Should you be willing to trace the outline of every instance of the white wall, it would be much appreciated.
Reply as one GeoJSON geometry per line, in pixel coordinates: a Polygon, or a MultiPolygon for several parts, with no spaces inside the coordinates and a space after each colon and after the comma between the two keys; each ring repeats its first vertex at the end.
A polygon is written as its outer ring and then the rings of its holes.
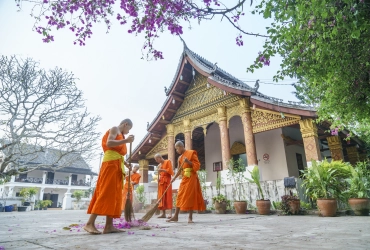
{"type": "MultiPolygon", "coordinates": [[[[297,177],[299,176],[298,165],[296,157],[296,153],[301,154],[304,167],[306,169],[307,165],[305,154],[304,147],[303,145],[292,145],[286,146],[285,144],[286,157],[288,168],[289,177],[293,177],[291,176],[297,177]]],[[[302,136],[300,130],[297,128],[287,127],[282,128],[282,130],[285,136],[289,136],[291,138],[295,140],[302,140],[302,136]]]]}
{"type": "Polygon", "coordinates": [[[219,127],[217,123],[213,123],[209,128],[207,131],[207,134],[205,138],[205,157],[207,176],[207,181],[210,182],[215,185],[215,181],[217,177],[217,173],[213,171],[213,163],[222,161],[222,159],[220,133],[219,127]]]}
{"type": "Polygon", "coordinates": [[[230,147],[232,147],[233,143],[237,141],[238,142],[242,142],[240,143],[245,144],[245,142],[243,126],[241,118],[239,116],[235,116],[231,118],[229,122],[229,133],[230,143],[230,147]]]}
{"type": "Polygon", "coordinates": [[[257,154],[258,164],[260,172],[261,177],[262,181],[283,179],[284,177],[288,177],[288,173],[287,162],[285,154],[285,149],[283,140],[281,136],[282,132],[282,128],[272,130],[255,134],[255,139],[257,154]],[[269,157],[269,161],[263,161],[263,155],[268,153],[269,157]]]}

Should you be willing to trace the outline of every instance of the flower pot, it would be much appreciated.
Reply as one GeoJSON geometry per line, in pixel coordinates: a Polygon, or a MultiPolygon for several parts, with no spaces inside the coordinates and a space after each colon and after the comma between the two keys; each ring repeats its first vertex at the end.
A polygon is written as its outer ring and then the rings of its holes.
{"type": "Polygon", "coordinates": [[[27,208],[27,206],[18,206],[18,212],[26,212],[27,208]]]}
{"type": "Polygon", "coordinates": [[[34,210],[39,210],[39,208],[34,208],[34,210]]]}
{"type": "Polygon", "coordinates": [[[5,208],[5,212],[12,212],[13,210],[13,206],[10,205],[8,206],[3,207],[5,208]]]}
{"type": "Polygon", "coordinates": [[[1,206],[0,208],[0,212],[4,212],[5,211],[5,207],[1,206]]]}
{"type": "Polygon", "coordinates": [[[134,204],[134,212],[138,212],[143,208],[144,204],[145,203],[139,202],[135,203],[134,204]]]}
{"type": "Polygon", "coordinates": [[[225,202],[219,202],[215,201],[214,204],[216,214],[224,214],[226,213],[227,203],[225,202]]]}
{"type": "Polygon", "coordinates": [[[257,199],[256,204],[258,211],[258,213],[261,215],[268,215],[270,214],[270,210],[271,206],[270,200],[258,200],[257,199]]]}
{"type": "Polygon", "coordinates": [[[26,206],[30,206],[30,202],[24,202],[23,205],[26,206]]]}
{"type": "Polygon", "coordinates": [[[234,201],[234,207],[237,215],[238,214],[244,214],[246,213],[247,203],[246,201],[234,201]]]}
{"type": "Polygon", "coordinates": [[[317,200],[317,204],[319,211],[320,215],[324,217],[332,217],[336,215],[337,207],[337,203],[336,199],[319,199],[317,200]]]}
{"type": "Polygon", "coordinates": [[[47,207],[44,207],[43,210],[47,210],[47,207]]]}
{"type": "Polygon", "coordinates": [[[360,216],[369,216],[370,200],[367,198],[350,198],[348,201],[349,204],[355,215],[360,216]]]}
{"type": "Polygon", "coordinates": [[[296,215],[299,214],[300,208],[300,200],[298,199],[296,200],[290,200],[289,203],[290,212],[292,215],[296,215]]]}

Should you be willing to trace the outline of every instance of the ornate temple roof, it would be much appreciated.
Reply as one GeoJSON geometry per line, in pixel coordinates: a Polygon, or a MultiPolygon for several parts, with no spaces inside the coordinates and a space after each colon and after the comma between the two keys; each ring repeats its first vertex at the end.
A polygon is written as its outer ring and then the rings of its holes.
{"type": "Polygon", "coordinates": [[[202,75],[207,77],[208,83],[213,85],[226,92],[236,95],[250,98],[251,103],[261,108],[271,110],[282,112],[289,114],[299,115],[303,117],[309,117],[316,118],[317,116],[314,108],[297,102],[285,102],[281,99],[267,96],[259,92],[258,89],[252,87],[218,67],[216,63],[212,63],[194,52],[188,48],[183,40],[184,48],[183,53],[181,54],[176,72],[172,81],[166,92],[167,97],[164,103],[152,122],[148,124],[148,132],[135,149],[133,153],[133,160],[136,159],[140,149],[144,147],[149,147],[151,138],[155,135],[157,143],[161,138],[161,132],[165,130],[165,125],[169,123],[175,115],[176,111],[181,105],[192,78],[194,77],[195,71],[202,75]]]}

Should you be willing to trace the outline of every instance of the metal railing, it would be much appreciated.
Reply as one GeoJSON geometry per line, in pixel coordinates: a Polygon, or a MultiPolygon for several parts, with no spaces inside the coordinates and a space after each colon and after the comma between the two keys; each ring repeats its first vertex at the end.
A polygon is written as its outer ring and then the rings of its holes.
{"type": "Polygon", "coordinates": [[[46,180],[45,184],[49,184],[62,185],[68,185],[69,183],[69,181],[68,180],[52,179],[46,179],[46,180]]]}
{"type": "Polygon", "coordinates": [[[42,184],[43,178],[29,177],[25,178],[17,178],[16,177],[15,182],[32,183],[38,183],[42,184]]]}
{"type": "Polygon", "coordinates": [[[76,186],[90,186],[91,183],[90,182],[86,182],[86,181],[81,180],[79,181],[72,181],[71,185],[76,186]]]}

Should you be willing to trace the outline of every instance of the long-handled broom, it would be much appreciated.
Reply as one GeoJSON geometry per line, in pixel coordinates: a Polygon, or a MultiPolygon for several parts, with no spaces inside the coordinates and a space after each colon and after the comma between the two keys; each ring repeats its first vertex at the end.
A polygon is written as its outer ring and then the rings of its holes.
{"type": "MultiPolygon", "coordinates": [[[[132,217],[134,217],[133,207],[132,202],[130,198],[132,190],[131,189],[131,170],[129,171],[128,180],[128,189],[126,201],[124,211],[124,215],[126,222],[130,222],[132,221],[132,217]]],[[[130,143],[130,155],[129,162],[131,168],[132,147],[132,143],[130,143]]]]}
{"type": "Polygon", "coordinates": [[[141,221],[146,222],[150,220],[157,210],[160,202],[163,198],[165,195],[167,191],[171,185],[177,178],[177,177],[181,174],[183,165],[184,165],[185,161],[184,161],[179,168],[178,171],[175,176],[172,180],[171,182],[165,190],[162,196],[157,201],[154,207],[149,210],[142,218],[141,221]]]}

